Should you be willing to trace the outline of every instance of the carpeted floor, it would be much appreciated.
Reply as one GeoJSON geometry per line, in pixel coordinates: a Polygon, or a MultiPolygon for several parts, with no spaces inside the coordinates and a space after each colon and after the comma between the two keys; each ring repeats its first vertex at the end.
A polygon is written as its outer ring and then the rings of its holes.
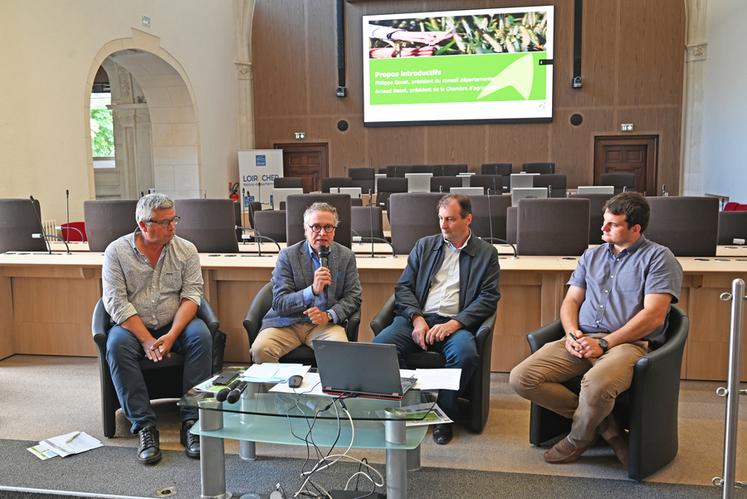
{"type": "MultiPolygon", "coordinates": [[[[106,447],[63,459],[56,458],[42,463],[24,449],[35,442],[7,440],[0,440],[0,476],[5,487],[51,489],[68,492],[75,498],[75,492],[140,497],[156,497],[164,489],[172,489],[174,498],[197,498],[200,494],[199,462],[188,458],[181,452],[167,451],[158,466],[144,467],[133,461],[130,449],[119,447],[106,447]]],[[[610,480],[451,469],[425,468],[409,474],[408,497],[412,499],[441,497],[457,499],[492,498],[577,498],[583,495],[595,498],[720,498],[720,491],[712,487],[664,484],[641,484],[626,480],[610,480]]],[[[227,489],[237,497],[243,493],[253,492],[266,496],[279,482],[289,499],[300,485],[299,474],[303,460],[269,457],[250,462],[241,461],[236,455],[229,455],[226,460],[227,489]]],[[[337,465],[319,477],[318,482],[326,487],[342,489],[347,478],[358,469],[354,464],[337,465]]],[[[373,489],[360,482],[361,498],[373,489]]]]}
{"type": "MultiPolygon", "coordinates": [[[[102,436],[97,359],[19,355],[0,361],[0,440],[34,441],[75,430],[82,430],[102,440],[107,450],[119,447],[116,461],[144,476],[152,472],[135,462],[136,438],[129,434],[127,422],[120,412],[117,416],[117,436],[111,440],[102,436]]],[[[422,447],[422,465],[427,468],[446,470],[460,476],[478,471],[495,472],[488,476],[513,476],[506,483],[521,477],[531,484],[535,477],[561,476],[572,478],[570,483],[586,484],[576,478],[589,478],[593,481],[636,484],[628,480],[626,471],[606,447],[593,448],[576,463],[568,465],[549,465],[542,460],[542,450],[528,445],[528,403],[514,394],[507,385],[507,375],[493,374],[491,385],[491,410],[487,427],[481,435],[471,434],[457,427],[454,441],[446,446],[436,446],[428,435],[422,447]]],[[[722,474],[724,400],[713,393],[718,383],[684,382],[681,389],[679,413],[680,451],[672,463],[646,480],[639,491],[658,483],[701,485],[711,489],[711,478],[722,474]]],[[[183,456],[178,436],[179,418],[176,406],[171,400],[156,403],[163,449],[175,451],[173,459],[187,469],[192,465],[198,470],[197,463],[183,456]]],[[[61,465],[69,473],[76,473],[75,460],[57,458],[43,463],[24,450],[33,464],[41,466],[39,474],[28,474],[30,487],[46,473],[61,465]]],[[[264,458],[304,458],[305,450],[299,447],[257,445],[257,453],[264,458]]],[[[742,398],[738,448],[747,450],[747,398],[742,398]]],[[[747,452],[738,454],[737,479],[747,480],[747,452]]],[[[375,451],[359,451],[354,454],[376,463],[384,463],[384,453],[375,451]]],[[[19,462],[10,461],[7,468],[20,474],[25,470],[19,462]]],[[[238,454],[238,443],[228,441],[225,450],[230,454],[238,454]]],[[[248,465],[232,456],[237,462],[235,473],[241,475],[248,465]]],[[[4,471],[0,476],[0,486],[9,485],[4,471]]],[[[657,488],[652,488],[650,497],[658,495],[657,488]]],[[[585,494],[577,485],[576,496],[585,494]]],[[[119,480],[119,474],[113,473],[112,481],[119,480]]],[[[160,463],[154,470],[165,467],[167,463],[160,463]]],[[[236,479],[229,470],[228,481],[236,479]]],[[[510,490],[504,483],[498,490],[510,490]]],[[[463,497],[482,497],[468,494],[463,497]]]]}

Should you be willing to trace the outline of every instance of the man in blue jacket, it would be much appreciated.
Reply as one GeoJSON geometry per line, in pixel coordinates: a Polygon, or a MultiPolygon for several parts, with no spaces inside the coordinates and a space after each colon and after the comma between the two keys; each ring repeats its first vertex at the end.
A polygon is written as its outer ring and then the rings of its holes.
{"type": "MultiPolygon", "coordinates": [[[[422,238],[418,241],[408,257],[407,265],[395,287],[395,316],[393,322],[376,336],[375,343],[391,343],[396,345],[401,366],[406,367],[406,355],[421,349],[441,352],[446,360],[446,367],[462,369],[459,391],[442,390],[439,395],[438,404],[453,420],[457,415],[457,396],[465,389],[477,366],[478,357],[474,335],[486,318],[495,313],[499,297],[499,263],[496,249],[490,244],[473,235],[469,227],[472,220],[471,203],[468,197],[449,193],[438,202],[438,214],[441,234],[422,238]]],[[[453,434],[451,425],[444,424],[434,427],[433,438],[438,445],[448,444],[453,434]]]]}
{"type": "Polygon", "coordinates": [[[336,209],[327,203],[314,203],[304,212],[305,240],[291,246],[280,252],[272,277],[273,298],[272,307],[264,317],[259,335],[251,346],[252,359],[255,363],[278,362],[279,358],[302,344],[311,346],[314,339],[347,341],[345,330],[341,325],[360,308],[361,290],[354,253],[348,248],[333,241],[338,221],[336,209]]]}

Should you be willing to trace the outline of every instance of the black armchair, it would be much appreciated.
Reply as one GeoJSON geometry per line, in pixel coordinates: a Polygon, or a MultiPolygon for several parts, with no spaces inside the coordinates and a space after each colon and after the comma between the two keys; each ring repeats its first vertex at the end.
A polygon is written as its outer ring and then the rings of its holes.
{"type": "MultiPolygon", "coordinates": [[[[681,361],[689,327],[689,319],[679,308],[671,306],[665,344],[641,358],[636,362],[631,388],[617,397],[614,413],[621,426],[629,430],[629,454],[628,477],[640,481],[669,463],[677,455],[678,443],[677,422],[681,361]]],[[[532,403],[530,414],[530,443],[538,446],[556,439],[570,430],[570,420],[532,403]]],[[[564,332],[560,321],[556,321],[528,334],[528,340],[531,352],[535,352],[545,344],[563,337],[564,332]]],[[[579,392],[580,380],[579,376],[565,383],[571,390],[579,392]]]]}
{"type": "MultiPolygon", "coordinates": [[[[94,309],[92,320],[92,332],[98,351],[100,374],[100,382],[104,435],[109,438],[113,437],[116,429],[115,416],[116,411],[120,406],[112,380],[110,370],[106,356],[106,345],[108,333],[113,324],[109,315],[105,310],[102,299],[99,299],[94,309]]],[[[143,371],[150,399],[171,398],[179,398],[183,395],[182,378],[182,368],[184,361],[182,354],[172,352],[170,356],[160,362],[155,363],[145,358],[141,361],[141,367],[143,371]]],[[[205,322],[212,335],[213,341],[213,361],[212,372],[221,371],[225,344],[225,333],[218,330],[219,323],[215,314],[206,299],[202,299],[196,315],[205,322]]]]}
{"type": "MultiPolygon", "coordinates": [[[[246,313],[243,321],[243,325],[248,335],[249,343],[250,347],[256,339],[260,331],[262,320],[272,305],[272,284],[271,282],[264,285],[255,296],[249,308],[246,313]]],[[[309,365],[316,366],[316,361],[313,349],[303,344],[279,359],[280,363],[298,363],[309,365]]],[[[356,311],[345,323],[344,325],[348,341],[357,341],[360,321],[360,311],[356,311]]]]}
{"type": "MultiPolygon", "coordinates": [[[[475,339],[479,358],[477,368],[471,380],[458,401],[460,418],[465,427],[476,433],[481,433],[485,426],[489,414],[490,388],[490,373],[493,333],[496,317],[494,313],[482,323],[475,335],[475,339]]],[[[406,363],[409,368],[442,368],[445,364],[445,359],[439,352],[415,352],[407,356],[406,363]]],[[[394,295],[392,295],[370,323],[374,335],[378,335],[383,329],[391,323],[394,317],[394,295]]]]}

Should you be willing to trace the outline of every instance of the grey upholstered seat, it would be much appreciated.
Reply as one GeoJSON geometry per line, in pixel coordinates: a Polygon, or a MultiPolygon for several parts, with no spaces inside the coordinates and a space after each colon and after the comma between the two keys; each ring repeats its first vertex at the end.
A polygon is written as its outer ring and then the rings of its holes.
{"type": "Polygon", "coordinates": [[[471,226],[472,232],[480,238],[487,239],[491,237],[503,240],[507,240],[506,233],[507,222],[506,224],[507,210],[511,205],[511,200],[510,196],[496,195],[475,196],[470,198],[472,206],[473,218],[471,226]],[[491,230],[491,222],[492,224],[492,233],[491,230]]]}
{"type": "Polygon", "coordinates": [[[533,182],[534,187],[548,187],[548,197],[557,198],[566,198],[566,186],[567,184],[566,175],[558,174],[542,174],[534,177],[533,182]]]}
{"type": "Polygon", "coordinates": [[[582,198],[590,200],[589,225],[589,244],[600,244],[603,242],[601,238],[602,231],[604,204],[613,196],[610,194],[579,194],[575,193],[571,194],[570,198],[582,198]]]}
{"type": "Polygon", "coordinates": [[[529,163],[524,163],[522,166],[522,171],[528,173],[551,174],[555,173],[555,162],[531,162],[529,163]]]}
{"type": "Polygon", "coordinates": [[[454,176],[441,176],[435,177],[435,176],[430,178],[430,191],[435,193],[448,192],[451,187],[462,187],[462,178],[454,176]]]}
{"type": "Polygon", "coordinates": [[[390,199],[390,216],[391,240],[394,253],[400,255],[407,255],[414,246],[416,241],[422,237],[440,233],[437,205],[443,194],[439,193],[398,193],[392,195],[390,199]]]}
{"type": "Polygon", "coordinates": [[[512,163],[482,163],[480,170],[480,174],[487,175],[500,175],[505,177],[510,175],[512,172],[512,163]]]}
{"type": "Polygon", "coordinates": [[[635,190],[636,186],[636,179],[635,174],[624,172],[615,172],[613,173],[605,173],[600,175],[599,185],[613,186],[615,194],[622,192],[625,190],[635,190]]]}
{"type": "Polygon", "coordinates": [[[747,211],[729,211],[719,213],[718,230],[718,244],[723,245],[733,244],[735,238],[743,239],[747,239],[747,211]]]}
{"type": "Polygon", "coordinates": [[[547,255],[580,256],[588,246],[589,224],[589,199],[523,199],[519,201],[517,225],[517,252],[521,255],[547,255]]]}
{"type": "Polygon", "coordinates": [[[479,175],[470,175],[469,182],[470,187],[483,187],[485,193],[497,194],[501,194],[503,190],[503,175],[489,175],[481,174],[479,175]]]}
{"type": "Polygon", "coordinates": [[[303,179],[298,177],[276,177],[273,181],[273,188],[303,188],[303,179]]]}
{"type": "Polygon", "coordinates": [[[287,242],[286,223],[286,210],[262,210],[254,213],[254,228],[260,235],[278,242],[287,242]]]}
{"type": "Polygon", "coordinates": [[[393,177],[379,178],[378,183],[376,201],[381,208],[388,211],[389,207],[388,202],[390,195],[394,193],[406,193],[408,189],[408,184],[407,179],[403,177],[393,177]]]}
{"type": "Polygon", "coordinates": [[[350,248],[352,243],[351,226],[351,205],[350,196],[346,194],[325,193],[321,194],[288,195],[286,207],[287,214],[286,219],[287,242],[289,246],[305,238],[304,232],[303,215],[306,209],[315,202],[325,202],[335,207],[337,211],[338,223],[334,240],[340,244],[350,248]]]}
{"type": "Polygon", "coordinates": [[[103,252],[110,243],[123,235],[133,232],[137,226],[135,215],[137,200],[93,200],[84,202],[84,216],[89,247],[89,251],[103,252]]]}
{"type": "Polygon", "coordinates": [[[198,252],[207,253],[238,253],[238,246],[234,208],[234,202],[229,199],[176,199],[175,204],[176,211],[181,220],[177,228],[177,234],[181,237],[190,241],[197,247],[198,252]]]}
{"type": "Polygon", "coordinates": [[[645,233],[647,238],[658,243],[669,247],[675,256],[715,256],[718,236],[719,202],[717,197],[693,197],[661,196],[659,197],[646,197],[651,209],[649,225],[645,233]]]}
{"type": "Polygon", "coordinates": [[[455,176],[461,173],[466,173],[468,170],[468,164],[445,164],[439,165],[441,168],[441,172],[440,172],[442,176],[455,176]]]}
{"type": "MultiPolygon", "coordinates": [[[[20,199],[0,199],[0,253],[8,251],[47,251],[47,246],[42,238],[34,238],[32,234],[41,234],[43,230],[40,220],[40,205],[37,199],[33,203],[30,199],[20,199]]],[[[134,209],[131,218],[134,226],[134,209]]]]}
{"type": "Polygon", "coordinates": [[[348,175],[351,180],[351,187],[360,187],[362,193],[366,194],[370,192],[372,194],[375,190],[375,170],[372,168],[360,168],[350,168],[348,171],[348,175]]]}
{"type": "Polygon", "coordinates": [[[383,210],[379,207],[375,206],[371,207],[353,206],[351,209],[351,229],[353,234],[361,237],[363,241],[369,240],[370,242],[371,238],[384,240],[383,227],[383,210]]]}

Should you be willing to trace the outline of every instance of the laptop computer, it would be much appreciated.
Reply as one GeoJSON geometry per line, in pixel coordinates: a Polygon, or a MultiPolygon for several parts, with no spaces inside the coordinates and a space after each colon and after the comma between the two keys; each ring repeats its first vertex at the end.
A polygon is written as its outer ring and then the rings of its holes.
{"type": "Polygon", "coordinates": [[[348,395],[395,400],[400,400],[415,383],[415,378],[400,378],[398,358],[395,345],[383,344],[313,340],[313,346],[323,392],[334,395],[348,395]]]}

